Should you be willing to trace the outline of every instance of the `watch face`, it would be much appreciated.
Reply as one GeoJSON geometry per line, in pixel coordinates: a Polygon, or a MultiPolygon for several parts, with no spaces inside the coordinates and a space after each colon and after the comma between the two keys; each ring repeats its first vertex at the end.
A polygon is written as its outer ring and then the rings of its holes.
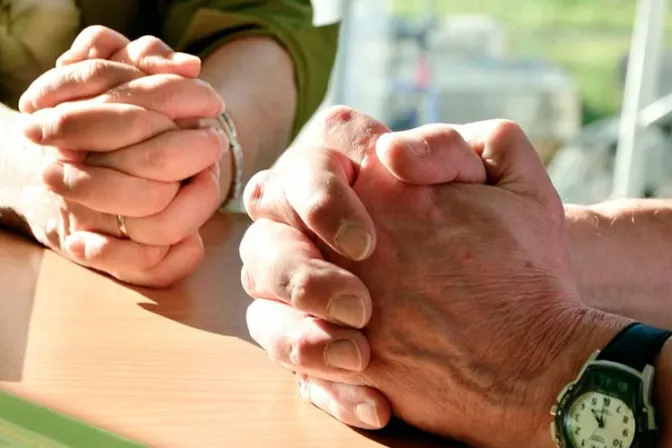
{"type": "Polygon", "coordinates": [[[633,412],[622,400],[596,391],[590,391],[578,397],[574,402],[565,417],[565,425],[572,447],[599,448],[630,448],[633,443],[636,431],[636,424],[633,412]]]}

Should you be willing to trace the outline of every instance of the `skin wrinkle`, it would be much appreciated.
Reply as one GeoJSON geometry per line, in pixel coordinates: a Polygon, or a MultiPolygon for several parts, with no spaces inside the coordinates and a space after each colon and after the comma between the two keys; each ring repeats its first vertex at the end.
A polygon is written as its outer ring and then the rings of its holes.
{"type": "MultiPolygon", "coordinates": [[[[579,304],[578,296],[571,280],[551,278],[567,271],[566,250],[560,251],[565,226],[559,204],[550,199],[543,204],[529,202],[526,207],[521,198],[532,195],[525,192],[519,195],[498,194],[493,188],[483,187],[484,202],[474,189],[467,213],[461,211],[466,201],[443,199],[438,191],[430,197],[406,186],[391,191],[384,180],[368,180],[363,175],[359,180],[364,184],[362,200],[372,214],[379,234],[379,245],[371,263],[364,261],[358,275],[371,290],[374,302],[372,323],[365,331],[373,346],[369,383],[393,399],[394,409],[422,428],[459,437],[463,417],[480,430],[467,435],[475,446],[499,446],[482,433],[502,436],[498,443],[503,446],[529,446],[524,437],[544,426],[543,436],[548,436],[548,424],[538,425],[544,417],[548,418],[549,400],[566,382],[557,380],[564,375],[567,382],[577,360],[585,361],[588,349],[601,346],[602,333],[575,327],[579,324],[560,316],[566,312],[557,303],[566,298],[579,304]],[[530,364],[523,373],[530,378],[529,390],[520,390],[520,365],[530,364]],[[529,315],[534,322],[521,322],[513,328],[508,327],[522,314],[529,315]],[[500,362],[506,366],[500,379],[491,375],[500,362]],[[482,406],[482,415],[472,409],[464,409],[464,402],[482,406]],[[577,346],[566,348],[566,339],[576,339],[577,346]],[[477,300],[481,307],[478,313],[469,309],[477,300]],[[537,289],[533,294],[520,295],[524,288],[537,289]],[[521,268],[523,277],[517,277],[512,266],[521,268]],[[490,285],[475,296],[476,286],[490,285]],[[438,319],[437,312],[443,311],[448,322],[438,319]],[[571,349],[577,354],[576,359],[566,355],[571,349]],[[447,290],[436,285],[452,282],[447,290]],[[517,305],[528,309],[524,314],[516,309],[517,305]],[[497,299],[513,305],[510,309],[497,299]],[[461,382],[454,379],[462,372],[461,382]],[[496,204],[500,212],[492,214],[496,204]],[[590,338],[601,341],[592,345],[590,338]],[[531,242],[520,235],[530,236],[531,242]]],[[[620,223],[627,227],[629,216],[625,215],[620,223]]],[[[530,182],[529,189],[536,189],[538,182],[530,182]]]]}
{"type": "MultiPolygon", "coordinates": [[[[364,262],[352,263],[336,257],[337,263],[354,273],[368,286],[373,298],[372,320],[365,332],[371,344],[372,362],[363,376],[392,399],[394,410],[411,423],[445,434],[467,437],[469,442],[478,442],[478,436],[465,434],[459,422],[447,422],[444,417],[463,410],[467,420],[487,420],[487,431],[503,430],[515,420],[543,414],[547,401],[549,375],[556,375],[555,359],[566,359],[567,342],[576,329],[563,323],[565,297],[572,297],[573,289],[554,277],[565,268],[562,253],[554,249],[565,230],[564,219],[551,203],[534,203],[521,195],[491,187],[468,185],[422,188],[396,184],[389,173],[376,172],[376,164],[371,162],[354,186],[376,225],[378,244],[372,257],[364,262]],[[535,227],[527,218],[534,213],[550,217],[542,228],[535,227]],[[421,402],[413,397],[427,395],[427,390],[446,398],[421,402]],[[478,403],[479,409],[463,409],[463,402],[478,403]],[[501,218],[503,200],[508,203],[507,220],[501,218]],[[478,314],[473,316],[473,301],[481,301],[478,314]],[[464,326],[465,322],[478,322],[478,325],[464,326]],[[519,292],[525,289],[532,291],[524,296],[519,292]],[[496,235],[496,246],[489,242],[496,235]],[[510,322],[522,322],[514,328],[510,322]],[[519,346],[510,351],[513,343],[519,346]]],[[[521,433],[511,434],[511,439],[520,441],[521,433]]],[[[536,429],[538,422],[532,420],[529,426],[536,429]]]]}
{"type": "Polygon", "coordinates": [[[653,284],[629,284],[597,283],[582,287],[582,296],[586,302],[597,304],[598,309],[609,313],[626,315],[645,322],[665,328],[669,327],[669,317],[657,311],[664,308],[669,301],[670,289],[665,279],[661,279],[659,283],[653,284]],[[657,306],[640,307],[640,303],[647,301],[652,302],[656,297],[661,305],[657,306]]]}
{"type": "MultiPolygon", "coordinates": [[[[376,380],[363,381],[367,385],[378,388],[380,384],[388,383],[396,378],[400,373],[390,374],[391,369],[404,371],[403,377],[407,379],[406,385],[411,389],[409,397],[425,396],[429,389],[435,393],[441,393],[447,397],[455,396],[447,383],[442,381],[434,382],[430,385],[424,382],[417,381],[416,372],[421,369],[429,369],[436,370],[437,366],[433,352],[425,349],[425,342],[420,346],[415,344],[409,334],[397,329],[393,329],[388,334],[389,340],[393,345],[387,348],[384,357],[374,355],[369,368],[376,369],[376,375],[370,377],[376,380]],[[416,360],[415,356],[420,356],[416,360]]],[[[454,402],[459,403],[460,399],[454,402]]]]}
{"type": "MultiPolygon", "coordinates": [[[[511,372],[502,371],[501,366],[507,364],[508,357],[504,348],[510,347],[510,340],[493,340],[486,354],[475,353],[469,345],[452,349],[471,354],[466,359],[488,359],[488,363],[476,362],[465,370],[472,372],[472,379],[466,382],[464,377],[455,376],[455,380],[460,381],[471,389],[477,390],[487,397],[500,397],[509,395],[515,388],[499,381],[495,380],[494,372],[498,372],[498,376],[503,375],[510,380],[511,384],[518,383],[522,386],[531,380],[537,379],[545,369],[548,363],[546,358],[542,360],[530,360],[524,359],[525,353],[533,351],[523,347],[517,352],[522,354],[520,364],[513,366],[511,372]],[[521,369],[520,365],[525,365],[525,369],[521,369]]],[[[514,311],[506,307],[497,307],[493,305],[482,319],[483,325],[494,325],[500,321],[505,325],[512,321],[517,321],[514,311]]],[[[542,329],[549,327],[547,322],[540,318],[535,321],[534,328],[521,328],[511,333],[511,340],[525,340],[525,334],[541,334],[545,336],[536,337],[535,340],[544,339],[548,333],[542,329]]],[[[450,336],[451,329],[444,325],[442,329],[450,340],[468,340],[471,338],[458,338],[450,336]]],[[[548,358],[554,358],[562,348],[549,349],[548,358]]],[[[442,358],[442,353],[434,353],[429,355],[437,360],[442,358]]],[[[493,334],[499,334],[500,330],[493,328],[493,334]]],[[[450,366],[450,358],[443,363],[450,366]]],[[[492,404],[503,404],[495,399],[492,404]]],[[[536,345],[535,341],[530,341],[530,346],[536,345]]],[[[547,316],[551,313],[545,314],[540,312],[540,316],[547,316]]],[[[437,307],[430,316],[439,311],[437,307]]],[[[533,300],[541,300],[536,296],[533,300]]]]}
{"type": "MultiPolygon", "coordinates": [[[[475,373],[467,378],[459,373],[465,369],[454,367],[457,357],[445,355],[446,351],[440,350],[429,351],[413,344],[411,336],[400,333],[392,333],[386,340],[397,343],[392,347],[387,347],[388,351],[397,359],[402,360],[419,357],[430,364],[439,364],[449,368],[455,381],[470,389],[478,391],[487,397],[516,396],[517,384],[524,385],[527,381],[539,378],[549,363],[545,360],[534,363],[522,363],[531,367],[522,372],[516,367],[513,371],[505,374],[510,381],[503,382],[488,378],[507,360],[495,355],[505,352],[500,347],[509,345],[509,341],[496,341],[489,351],[492,355],[485,358],[493,360],[487,364],[478,362],[466,369],[475,373]]],[[[417,309],[410,312],[416,316],[420,310],[420,316],[427,320],[426,326],[437,329],[437,335],[442,334],[446,335],[448,340],[460,340],[451,336],[451,327],[437,317],[441,315],[441,306],[432,300],[433,295],[419,291],[413,296],[396,297],[405,309],[415,307],[417,309]]],[[[446,279],[445,275],[435,276],[411,273],[408,277],[419,278],[422,285],[443,284],[446,291],[468,290],[498,281],[497,277],[491,281],[486,278],[482,278],[472,284],[466,282],[457,274],[446,279]]],[[[530,268],[529,278],[510,284],[510,289],[525,290],[531,283],[538,284],[532,290],[540,291],[545,283],[535,271],[530,268]]],[[[510,322],[514,317],[500,318],[503,311],[511,311],[510,306],[503,309],[491,308],[490,317],[485,317],[483,322],[510,322]]],[[[414,263],[409,263],[411,257],[397,249],[394,264],[400,266],[408,266],[410,270],[419,270],[414,263]]],[[[561,348],[549,350],[549,358],[553,359],[561,348]]],[[[544,328],[548,323],[540,320],[536,327],[544,328]]],[[[470,346],[458,348],[463,352],[472,352],[470,346]]],[[[543,294],[552,297],[558,292],[550,290],[543,294]]],[[[521,328],[520,333],[536,332],[528,328],[521,328]]],[[[501,400],[493,399],[493,404],[502,404],[501,400]]],[[[527,299],[541,301],[539,297],[527,299]]],[[[446,292],[442,291],[440,295],[446,297],[446,292]]],[[[524,336],[515,335],[524,341],[524,336]]],[[[529,260],[524,261],[531,268],[529,260]]],[[[470,291],[467,296],[474,295],[470,291]]],[[[465,313],[470,309],[466,306],[465,313]]],[[[446,260],[436,260],[441,263],[446,260]]],[[[492,294],[497,294],[496,289],[492,294]]],[[[536,333],[545,334],[543,331],[536,333]]],[[[542,275],[542,279],[548,276],[542,275]]]]}
{"type": "MultiPolygon", "coordinates": [[[[460,390],[468,390],[485,398],[486,402],[496,407],[514,406],[518,408],[531,408],[535,404],[525,392],[529,390],[529,385],[542,382],[552,360],[557,357],[564,347],[564,337],[548,334],[547,328],[553,328],[548,321],[553,314],[540,312],[539,316],[550,316],[546,321],[540,318],[535,319],[534,328],[522,327],[510,333],[512,340],[528,340],[529,344],[518,349],[519,361],[509,371],[503,371],[501,366],[506,366],[509,359],[504,348],[511,345],[510,339],[504,340],[493,340],[486,352],[476,352],[478,349],[467,344],[459,347],[450,347],[451,351],[441,349],[445,344],[428,343],[424,348],[412,343],[412,338],[406,340],[409,364],[415,359],[447,374],[460,390]],[[529,358],[527,353],[534,353],[533,347],[546,339],[559,341],[554,347],[550,347],[545,356],[537,358],[529,358]],[[477,360],[467,365],[461,364],[464,359],[477,360]],[[527,334],[535,334],[534,339],[530,340],[527,334]],[[427,346],[439,348],[430,351],[427,346]]],[[[436,338],[454,341],[468,341],[472,339],[468,336],[456,337],[451,335],[455,330],[439,318],[441,305],[430,299],[437,295],[429,295],[423,298],[419,293],[415,300],[405,300],[420,309],[422,317],[430,322],[425,324],[436,330],[436,338]]],[[[451,291],[459,296],[473,297],[473,292],[463,293],[459,290],[470,290],[476,285],[460,281],[459,273],[454,278],[435,280],[424,276],[422,284],[441,284],[446,285],[438,296],[446,297],[447,292],[451,291]]],[[[512,321],[517,321],[516,310],[509,307],[492,305],[481,319],[483,326],[496,325],[499,321],[506,325],[512,321]]],[[[530,283],[541,284],[532,288],[537,291],[544,291],[544,282],[531,272],[527,279],[508,284],[508,288],[514,290],[526,290],[521,286],[529,287],[530,283]]],[[[493,284],[492,294],[499,294],[494,278],[480,277],[479,286],[493,284]]],[[[547,291],[543,294],[553,298],[557,291],[547,291]]],[[[520,299],[541,301],[540,296],[520,299]]],[[[468,304],[460,308],[465,312],[469,312],[468,304]]],[[[503,334],[496,328],[492,328],[493,334],[503,334]]],[[[400,346],[405,341],[399,341],[400,346]]]]}
{"type": "MultiPolygon", "coordinates": [[[[478,418],[481,411],[481,406],[466,406],[466,403],[474,403],[474,400],[466,400],[463,391],[469,390],[470,394],[474,392],[490,394],[490,389],[481,385],[476,377],[462,375],[461,371],[470,367],[462,365],[459,361],[464,358],[459,355],[452,355],[447,351],[431,351],[416,345],[407,336],[396,330],[392,337],[406,342],[406,346],[398,360],[408,372],[406,386],[410,390],[405,394],[411,397],[425,396],[428,391],[446,398],[441,406],[444,411],[458,412],[464,415],[471,414],[478,418]],[[416,376],[412,374],[419,369],[436,371],[436,375],[430,375],[431,382],[423,382],[415,380],[416,376]],[[453,384],[440,380],[448,376],[453,380],[458,379],[453,384]],[[463,389],[466,385],[470,389],[463,389]],[[455,385],[460,385],[456,390],[455,385]]],[[[400,412],[394,411],[402,418],[411,418],[416,422],[431,422],[436,413],[419,404],[411,411],[400,412]]],[[[387,365],[394,364],[397,370],[400,365],[391,361],[380,366],[382,373],[387,372],[387,365]]],[[[514,404],[507,404],[507,409],[518,405],[514,404]]],[[[454,436],[459,437],[463,435],[455,431],[454,436]]],[[[507,385],[508,381],[504,381],[503,386],[507,385]]],[[[395,350],[391,348],[390,353],[395,350]]]]}

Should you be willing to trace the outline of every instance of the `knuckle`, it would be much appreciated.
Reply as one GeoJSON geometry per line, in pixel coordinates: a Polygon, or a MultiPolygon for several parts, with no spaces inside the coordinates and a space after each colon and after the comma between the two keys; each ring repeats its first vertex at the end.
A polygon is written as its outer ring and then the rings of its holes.
{"type": "Polygon", "coordinates": [[[322,185],[326,187],[312,193],[309,193],[303,202],[303,213],[306,223],[310,226],[315,226],[325,221],[325,219],[333,209],[333,205],[335,198],[333,192],[333,188],[328,180],[322,185]]]}
{"type": "Polygon", "coordinates": [[[434,130],[436,136],[437,136],[441,139],[442,143],[450,145],[461,143],[463,140],[462,136],[456,128],[452,126],[442,126],[434,130]]]}
{"type": "Polygon", "coordinates": [[[304,332],[300,331],[301,327],[294,332],[291,343],[290,360],[294,366],[311,366],[311,353],[315,353],[315,342],[304,332]]]}
{"type": "Polygon", "coordinates": [[[189,233],[175,220],[162,219],[158,224],[157,229],[158,238],[161,240],[161,244],[170,245],[176,244],[183,240],[189,233]]]}
{"type": "Polygon", "coordinates": [[[150,35],[145,35],[135,40],[134,45],[143,53],[151,53],[158,49],[164,49],[168,47],[162,40],[154,36],[150,35]]]}
{"type": "Polygon", "coordinates": [[[90,25],[82,30],[79,36],[91,42],[95,42],[101,39],[101,38],[105,38],[109,35],[114,34],[114,31],[109,28],[102,25],[90,25]]]}
{"type": "Polygon", "coordinates": [[[328,107],[323,113],[322,117],[318,122],[322,128],[321,130],[324,134],[328,134],[333,129],[339,126],[352,121],[356,114],[360,114],[356,110],[347,106],[337,105],[328,107]]]}
{"type": "Polygon", "coordinates": [[[148,143],[147,149],[142,154],[142,158],[140,162],[143,166],[157,172],[163,172],[167,169],[170,159],[166,154],[164,150],[164,141],[160,138],[153,138],[148,143]]]}
{"type": "Polygon", "coordinates": [[[174,197],[178,187],[173,183],[158,183],[152,188],[147,188],[146,195],[148,206],[150,210],[150,214],[155,214],[164,210],[172,200],[174,197]]]}
{"type": "MultiPolygon", "coordinates": [[[[223,102],[213,87],[203,80],[186,78],[175,74],[162,74],[153,76],[153,84],[151,85],[152,107],[159,110],[170,110],[174,111],[184,109],[185,104],[198,104],[199,116],[206,117],[217,117],[222,111],[223,102]]],[[[148,57],[147,65],[156,60],[148,57]]]]}
{"type": "Polygon", "coordinates": [[[323,144],[329,147],[336,145],[342,145],[342,135],[345,133],[350,137],[347,146],[338,148],[341,151],[351,152],[359,157],[363,157],[372,149],[371,144],[375,137],[387,132],[389,132],[389,128],[369,115],[346,106],[331,106],[325,110],[320,120],[317,120],[321,133],[318,137],[321,138],[323,144]]]}
{"type": "Polygon", "coordinates": [[[291,282],[289,282],[289,293],[288,298],[293,307],[300,310],[310,310],[314,307],[314,303],[324,289],[324,283],[321,276],[311,266],[303,265],[297,269],[293,274],[291,282]]]}
{"type": "Polygon", "coordinates": [[[517,140],[526,136],[521,126],[517,123],[513,121],[505,119],[494,120],[491,133],[491,138],[505,141],[510,140],[517,140]]]}
{"type": "Polygon", "coordinates": [[[252,220],[258,219],[262,210],[262,203],[266,186],[272,174],[270,170],[263,170],[254,175],[247,184],[243,194],[243,198],[246,211],[252,220]]]}
{"type": "Polygon", "coordinates": [[[270,282],[272,288],[278,297],[291,304],[291,298],[293,293],[294,285],[292,273],[285,268],[287,256],[275,247],[272,246],[273,241],[270,241],[265,245],[256,244],[254,251],[257,252],[265,251],[265,254],[258,253],[257,255],[266,258],[261,268],[262,274],[267,276],[270,282]]]}
{"type": "Polygon", "coordinates": [[[75,72],[75,80],[82,84],[92,80],[96,80],[107,75],[109,65],[106,61],[99,59],[95,59],[91,60],[88,60],[78,66],[80,69],[75,72]]]}
{"type": "Polygon", "coordinates": [[[174,221],[164,221],[157,230],[158,236],[162,244],[171,245],[177,244],[179,242],[183,239],[186,233],[182,231],[181,227],[174,223],[174,221]]]}
{"type": "Polygon", "coordinates": [[[330,106],[324,110],[321,122],[327,127],[330,122],[337,121],[341,122],[344,121],[350,121],[354,114],[358,113],[356,110],[348,106],[340,105],[336,105],[334,106],[330,106]]]}
{"type": "Polygon", "coordinates": [[[144,257],[135,257],[142,262],[138,269],[145,270],[151,269],[157,266],[161,263],[168,252],[169,247],[165,246],[150,246],[145,248],[145,252],[144,257]]]}

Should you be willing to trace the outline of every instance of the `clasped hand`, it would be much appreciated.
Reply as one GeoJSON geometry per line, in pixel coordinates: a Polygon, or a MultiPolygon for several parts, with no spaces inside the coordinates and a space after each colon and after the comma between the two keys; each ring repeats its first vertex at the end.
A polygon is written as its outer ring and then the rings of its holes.
{"type": "Polygon", "coordinates": [[[246,314],[251,335],[280,365],[297,373],[303,397],[347,424],[372,429],[383,427],[393,413],[417,427],[479,447],[552,447],[549,410],[560,390],[575,376],[594,348],[604,346],[623,325],[623,320],[588,309],[580,299],[567,250],[563,206],[529,140],[518,126],[508,121],[489,121],[460,126],[435,124],[396,134],[377,121],[348,108],[333,108],[317,120],[311,137],[291,147],[273,169],[255,175],[244,194],[248,212],[255,221],[241,243],[243,287],[255,300],[246,314]]]}
{"type": "Polygon", "coordinates": [[[25,215],[32,232],[41,242],[83,265],[108,273],[122,281],[147,286],[167,286],[191,272],[204,256],[199,230],[221,203],[219,161],[228,149],[228,138],[216,124],[206,125],[224,110],[223,100],[206,82],[199,80],[200,60],[193,56],[175,52],[157,38],[145,37],[132,42],[110,29],[97,26],[85,29],[53,68],[35,81],[20,98],[20,109],[25,115],[23,130],[33,150],[43,154],[42,182],[27,189],[23,201],[26,205],[25,215]],[[120,233],[117,215],[124,217],[128,238],[120,233]]]}

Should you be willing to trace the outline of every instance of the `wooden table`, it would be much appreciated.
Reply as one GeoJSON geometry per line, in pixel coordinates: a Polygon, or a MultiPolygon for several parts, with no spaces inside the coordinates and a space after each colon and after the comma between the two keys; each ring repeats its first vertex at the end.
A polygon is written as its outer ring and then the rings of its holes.
{"type": "Polygon", "coordinates": [[[205,261],[193,276],[169,290],[150,290],[125,287],[108,278],[78,266],[13,235],[0,232],[0,388],[152,446],[209,447],[437,447],[446,445],[398,423],[381,432],[360,432],[339,423],[300,399],[291,374],[273,365],[262,350],[250,340],[245,325],[245,311],[250,300],[240,288],[238,245],[248,221],[241,215],[215,216],[203,230],[207,251],[205,261]]]}

